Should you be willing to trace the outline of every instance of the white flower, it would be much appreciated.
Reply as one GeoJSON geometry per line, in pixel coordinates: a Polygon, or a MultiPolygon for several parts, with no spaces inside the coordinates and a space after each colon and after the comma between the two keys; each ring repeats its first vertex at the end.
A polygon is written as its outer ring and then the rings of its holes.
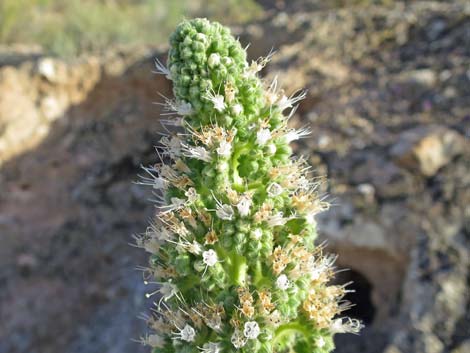
{"type": "Polygon", "coordinates": [[[277,150],[276,145],[273,143],[271,143],[266,146],[267,148],[267,154],[271,156],[275,154],[277,150]]]}
{"type": "Polygon", "coordinates": [[[326,343],[323,337],[319,336],[321,337],[318,337],[315,341],[315,343],[318,348],[322,348],[324,347],[326,343]]]}
{"type": "Polygon", "coordinates": [[[208,59],[208,63],[209,67],[213,68],[214,67],[219,65],[220,63],[220,55],[216,53],[212,53],[209,57],[208,59]]]}
{"type": "Polygon", "coordinates": [[[317,224],[316,223],[315,219],[316,213],[308,212],[308,213],[304,215],[304,218],[307,223],[308,224],[313,225],[317,224]]]}
{"type": "Polygon", "coordinates": [[[171,200],[171,204],[172,208],[176,209],[181,207],[184,206],[184,205],[186,201],[183,199],[178,198],[176,197],[172,197],[171,200]]]}
{"type": "Polygon", "coordinates": [[[170,180],[175,179],[178,175],[173,168],[166,164],[163,164],[160,168],[160,175],[164,178],[168,180],[170,180]]]}
{"type": "MultiPolygon", "coordinates": [[[[190,103],[183,100],[181,101],[172,100],[162,95],[161,96],[165,99],[164,103],[155,103],[164,107],[162,108],[167,112],[161,115],[171,115],[176,113],[177,114],[184,116],[189,115],[193,113],[193,111],[192,107],[190,103]]],[[[170,124],[175,124],[168,120],[167,123],[170,124]]]]}
{"type": "Polygon", "coordinates": [[[333,321],[330,327],[330,331],[333,333],[358,333],[363,327],[362,323],[358,320],[357,319],[345,318],[338,318],[333,321]],[[346,319],[345,323],[342,319],[346,319]]]}
{"type": "Polygon", "coordinates": [[[267,221],[268,225],[272,227],[276,226],[280,226],[286,224],[288,220],[288,219],[283,217],[283,213],[282,212],[278,212],[272,215],[271,215],[267,221]]]}
{"type": "Polygon", "coordinates": [[[266,144],[271,138],[271,133],[269,129],[260,129],[257,133],[256,143],[261,146],[266,144]]]}
{"type": "Polygon", "coordinates": [[[170,155],[175,156],[180,156],[181,152],[181,140],[179,137],[175,136],[173,136],[170,140],[168,146],[170,155]]]}
{"type": "Polygon", "coordinates": [[[231,143],[226,141],[224,138],[220,143],[218,148],[216,150],[217,154],[223,157],[229,157],[231,153],[232,147],[231,143]]]}
{"type": "Polygon", "coordinates": [[[241,331],[237,329],[236,328],[231,338],[231,342],[236,349],[242,348],[246,344],[247,340],[241,331]]]}
{"type": "Polygon", "coordinates": [[[296,184],[297,188],[304,190],[308,190],[311,184],[309,180],[304,176],[302,175],[296,180],[296,184]]]}
{"type": "Polygon", "coordinates": [[[215,109],[220,112],[222,112],[225,108],[224,97],[221,95],[216,95],[212,100],[212,101],[214,105],[214,109],[215,109]]]}
{"type": "Polygon", "coordinates": [[[318,261],[316,261],[314,256],[311,256],[308,261],[308,265],[310,269],[310,273],[311,277],[312,280],[316,280],[325,272],[329,269],[332,268],[337,258],[337,255],[329,254],[323,257],[318,261]]]}
{"type": "Polygon", "coordinates": [[[283,191],[283,190],[282,186],[276,183],[271,183],[268,187],[267,191],[269,196],[271,197],[275,197],[280,195],[283,191]]]}
{"type": "Polygon", "coordinates": [[[214,266],[217,263],[218,259],[216,252],[212,249],[205,251],[202,254],[204,264],[205,264],[210,267],[214,266]]]}
{"type": "Polygon", "coordinates": [[[167,228],[163,227],[160,227],[162,228],[158,231],[155,231],[156,238],[160,241],[165,241],[172,238],[172,234],[171,233],[167,228]]]}
{"type": "Polygon", "coordinates": [[[272,325],[276,327],[277,327],[282,323],[282,319],[280,314],[278,310],[274,310],[267,318],[267,322],[272,325]]]}
{"type": "Polygon", "coordinates": [[[275,53],[271,51],[266,57],[261,57],[256,60],[257,61],[252,61],[251,64],[246,70],[243,75],[245,77],[250,77],[256,75],[256,73],[263,69],[266,65],[271,59],[274,54],[275,53]]]}
{"type": "Polygon", "coordinates": [[[151,186],[155,189],[160,190],[160,189],[164,189],[168,186],[169,182],[164,177],[155,175],[158,173],[158,172],[156,168],[152,167],[143,167],[144,171],[151,177],[147,177],[139,175],[142,181],[138,182],[138,184],[151,186]]]}
{"type": "Polygon", "coordinates": [[[209,342],[207,343],[205,343],[202,348],[198,348],[204,353],[221,353],[222,349],[219,343],[209,342]]]}
{"type": "Polygon", "coordinates": [[[210,152],[205,149],[204,147],[200,146],[192,146],[184,144],[182,144],[183,150],[183,155],[187,157],[194,158],[205,161],[206,162],[210,162],[212,158],[210,152]]]}
{"type": "Polygon", "coordinates": [[[220,219],[225,220],[232,220],[232,219],[234,215],[234,211],[231,205],[221,204],[217,206],[216,214],[220,219]]]}
{"type": "Polygon", "coordinates": [[[196,332],[195,331],[190,325],[186,324],[184,328],[179,332],[174,334],[175,336],[175,338],[185,341],[189,342],[193,342],[195,339],[196,332]]]}
{"type": "Polygon", "coordinates": [[[238,104],[233,105],[231,109],[233,114],[237,116],[243,112],[243,107],[242,105],[237,103],[238,104]]]}
{"type": "MultiPolygon", "coordinates": [[[[171,212],[171,211],[179,209],[183,207],[186,201],[186,200],[175,197],[171,197],[170,202],[169,204],[165,205],[159,206],[160,208],[166,210],[163,212],[171,212]]],[[[163,202],[165,201],[158,200],[158,202],[163,202]]]]}
{"type": "Polygon", "coordinates": [[[252,237],[254,240],[258,240],[261,239],[262,235],[262,230],[259,228],[254,229],[251,233],[252,237]]]}
{"type": "Polygon", "coordinates": [[[279,101],[277,103],[278,106],[281,111],[287,108],[288,107],[292,106],[289,101],[288,97],[284,95],[279,99],[279,101]]]}
{"type": "Polygon", "coordinates": [[[178,290],[175,284],[168,282],[163,282],[161,286],[159,291],[164,299],[167,300],[174,296],[177,292],[178,290]]]}
{"type": "Polygon", "coordinates": [[[250,212],[250,208],[252,204],[252,202],[251,198],[245,195],[243,196],[242,196],[240,200],[236,206],[240,215],[243,217],[244,217],[248,216],[250,212]]]}
{"type": "Polygon", "coordinates": [[[272,106],[278,100],[279,96],[277,92],[277,89],[278,79],[276,75],[266,91],[265,92],[265,97],[267,105],[272,106]]]}
{"type": "Polygon", "coordinates": [[[290,281],[289,280],[285,274],[283,274],[279,276],[276,281],[276,285],[279,289],[284,290],[288,289],[290,285],[290,281]]]}
{"type": "Polygon", "coordinates": [[[228,165],[230,164],[223,160],[219,160],[217,165],[217,169],[220,173],[224,173],[228,171],[230,166],[228,165]]]}
{"type": "Polygon", "coordinates": [[[260,333],[260,329],[258,323],[255,321],[250,321],[245,323],[243,333],[246,338],[251,339],[256,339],[260,333]]]}
{"type": "Polygon", "coordinates": [[[211,317],[205,318],[205,323],[206,321],[207,326],[214,330],[218,332],[221,332],[222,330],[222,320],[220,315],[212,315],[211,317]]]}
{"type": "Polygon", "coordinates": [[[217,94],[209,93],[204,97],[207,99],[212,102],[212,103],[217,111],[222,112],[225,110],[226,106],[224,100],[224,96],[217,94]]]}
{"type": "Polygon", "coordinates": [[[154,179],[153,188],[158,190],[159,189],[165,189],[168,185],[168,181],[163,178],[159,177],[157,177],[154,179]]]}

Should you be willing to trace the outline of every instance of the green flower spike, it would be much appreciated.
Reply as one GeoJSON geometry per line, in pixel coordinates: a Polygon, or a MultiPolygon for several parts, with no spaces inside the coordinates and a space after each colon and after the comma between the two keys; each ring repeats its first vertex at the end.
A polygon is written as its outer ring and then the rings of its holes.
{"type": "Polygon", "coordinates": [[[287,122],[304,94],[288,97],[278,90],[276,81],[268,84],[256,75],[268,63],[269,57],[248,64],[245,51],[227,28],[203,18],[181,22],[171,37],[167,68],[157,61],[157,69],[173,81],[174,100],[167,99],[164,105],[169,118],[163,122],[185,130],[162,137],[161,163],[145,169],[147,174],[141,181],[157,191],[159,212],[145,234],[136,237],[137,244],[151,254],[148,267],[143,268],[145,283],[152,289],[146,297],[155,297],[155,314],[146,319],[153,332],[140,340],[160,353],[270,353],[275,352],[326,353],[333,350],[333,334],[343,332],[357,333],[362,326],[359,321],[340,316],[351,305],[342,299],[347,292],[345,286],[328,284],[334,274],[335,256],[325,255],[321,246],[315,246],[316,228],[314,216],[330,206],[318,195],[317,184],[308,178],[306,161],[292,157],[290,142],[308,135],[308,130],[288,129],[287,122]]]}

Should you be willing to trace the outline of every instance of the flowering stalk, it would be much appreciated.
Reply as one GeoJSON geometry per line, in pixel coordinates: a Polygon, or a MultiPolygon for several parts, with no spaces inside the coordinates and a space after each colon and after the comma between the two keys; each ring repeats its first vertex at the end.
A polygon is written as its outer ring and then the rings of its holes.
{"type": "Polygon", "coordinates": [[[154,315],[146,318],[153,332],[140,340],[154,348],[154,352],[177,353],[283,352],[312,353],[327,353],[334,348],[332,338],[336,332],[358,332],[362,325],[357,321],[340,315],[351,305],[342,299],[348,291],[344,285],[330,285],[336,257],[323,254],[323,246],[315,246],[316,230],[314,215],[328,208],[328,204],[318,195],[317,186],[307,175],[308,167],[303,159],[293,159],[289,143],[308,134],[308,129],[295,130],[287,128],[287,121],[294,112],[296,104],[305,94],[288,97],[278,90],[276,81],[268,84],[256,76],[270,58],[262,58],[248,65],[245,51],[227,28],[204,19],[181,22],[172,36],[167,68],[158,62],[157,69],[172,81],[175,100],[166,99],[164,104],[169,117],[164,123],[182,127],[184,132],[170,133],[162,138],[162,151],[159,164],[145,169],[147,175],[141,180],[155,189],[159,211],[153,223],[143,235],[136,237],[137,244],[151,254],[148,267],[143,268],[145,281],[152,288],[146,296],[156,298],[154,315]]]}

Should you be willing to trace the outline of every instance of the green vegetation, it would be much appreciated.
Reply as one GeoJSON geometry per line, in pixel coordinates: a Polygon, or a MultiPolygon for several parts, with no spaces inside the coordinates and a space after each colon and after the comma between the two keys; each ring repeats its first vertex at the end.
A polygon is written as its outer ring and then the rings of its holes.
{"type": "Polygon", "coordinates": [[[222,19],[227,23],[238,23],[253,19],[261,14],[261,10],[253,0],[227,0],[223,1],[211,0],[205,1],[193,0],[34,0],[0,0],[0,44],[20,43],[25,44],[39,44],[48,53],[61,56],[70,57],[86,51],[99,51],[113,46],[126,45],[158,44],[164,42],[175,25],[185,17],[204,16],[213,19],[222,19]]]}

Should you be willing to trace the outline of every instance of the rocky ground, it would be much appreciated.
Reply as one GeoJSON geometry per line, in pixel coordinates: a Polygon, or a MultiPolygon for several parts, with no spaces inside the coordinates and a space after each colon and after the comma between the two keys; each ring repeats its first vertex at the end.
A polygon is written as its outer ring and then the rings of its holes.
{"type": "MultiPolygon", "coordinates": [[[[311,125],[313,135],[295,146],[298,154],[309,155],[316,175],[329,177],[323,186],[334,206],[319,218],[322,236],[339,256],[339,266],[352,269],[342,274],[341,281],[354,280],[356,291],[350,299],[358,304],[350,314],[364,320],[368,326],[360,336],[338,337],[338,353],[470,353],[470,7],[463,2],[411,2],[407,4],[330,9],[300,0],[273,5],[267,0],[267,19],[237,30],[243,42],[251,42],[251,56],[264,55],[273,47],[278,51],[265,73],[269,78],[277,74],[288,92],[307,87],[309,93],[292,122],[293,126],[311,125]]],[[[147,191],[133,183],[142,165],[155,161],[154,146],[158,140],[159,120],[158,92],[169,96],[170,84],[162,77],[151,74],[153,56],[164,58],[165,48],[157,50],[114,51],[105,57],[84,57],[71,63],[23,52],[2,55],[0,71],[0,353],[122,353],[147,351],[129,339],[143,333],[144,325],[136,316],[152,304],[143,299],[144,288],[134,266],[145,263],[145,254],[129,246],[131,234],[144,230],[153,210],[147,191]]]]}

